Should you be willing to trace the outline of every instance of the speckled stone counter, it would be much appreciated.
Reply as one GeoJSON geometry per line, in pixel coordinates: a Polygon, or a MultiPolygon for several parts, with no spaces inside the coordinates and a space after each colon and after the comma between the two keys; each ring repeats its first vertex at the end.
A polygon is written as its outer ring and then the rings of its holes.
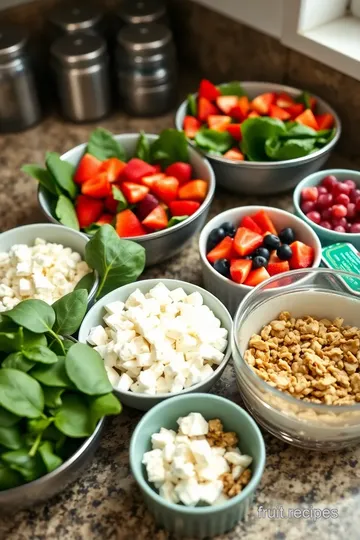
{"type": "MultiPolygon", "coordinates": [[[[335,454],[319,454],[292,448],[265,433],[267,456],[266,469],[254,504],[246,522],[239,524],[236,529],[221,538],[230,540],[240,538],[251,540],[268,539],[274,540],[315,538],[319,540],[358,539],[360,535],[359,492],[360,485],[359,448],[354,448],[335,454]],[[338,512],[337,519],[286,519],[288,509],[330,508],[338,512]],[[259,512],[259,506],[272,510],[267,517],[259,512]],[[283,518],[276,516],[276,508],[278,512],[283,508],[283,518]]],[[[141,496],[131,476],[128,461],[129,439],[141,415],[134,410],[125,410],[120,416],[108,423],[97,454],[81,478],[61,494],[43,505],[0,518],[0,540],[164,540],[170,538],[166,532],[157,528],[151,516],[144,507],[141,496]]],[[[28,162],[42,162],[46,149],[62,152],[86,140],[94,126],[74,126],[52,116],[36,127],[22,134],[0,137],[0,227],[1,231],[26,223],[42,221],[43,217],[37,206],[36,183],[20,172],[21,165],[28,162]]],[[[173,277],[201,285],[201,277],[196,237],[181,255],[159,266],[147,270],[143,277],[173,277]]],[[[172,114],[153,120],[131,119],[119,113],[100,124],[114,132],[130,132],[142,129],[148,132],[158,132],[173,125],[172,114]]],[[[210,216],[237,205],[260,203],[291,209],[291,195],[257,198],[235,196],[218,190],[211,209],[210,216]]],[[[239,403],[232,365],[230,364],[213,392],[239,403]]],[[[342,166],[348,165],[338,157],[334,157],[331,165],[342,166]]]]}

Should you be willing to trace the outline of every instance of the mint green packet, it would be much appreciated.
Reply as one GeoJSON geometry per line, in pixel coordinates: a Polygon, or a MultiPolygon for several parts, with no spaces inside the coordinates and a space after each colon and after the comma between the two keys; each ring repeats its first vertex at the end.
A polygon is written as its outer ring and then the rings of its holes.
{"type": "Polygon", "coordinates": [[[339,278],[348,289],[353,293],[360,295],[360,254],[352,244],[348,243],[338,243],[322,248],[322,265],[335,270],[342,270],[359,275],[359,279],[351,278],[347,277],[339,278]]]}

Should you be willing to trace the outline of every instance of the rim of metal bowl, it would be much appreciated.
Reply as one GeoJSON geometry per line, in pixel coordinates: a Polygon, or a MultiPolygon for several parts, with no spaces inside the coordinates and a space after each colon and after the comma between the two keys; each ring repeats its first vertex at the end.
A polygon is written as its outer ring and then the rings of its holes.
{"type": "MultiPolygon", "coordinates": [[[[249,365],[245,361],[241,353],[238,338],[238,330],[243,317],[247,315],[248,308],[244,314],[243,309],[243,304],[257,294],[259,289],[265,284],[261,283],[245,296],[240,304],[233,319],[232,344],[235,348],[240,360],[242,370],[246,370],[247,375],[254,383],[258,383],[266,392],[271,394],[275,397],[280,398],[292,405],[300,403],[304,408],[314,409],[318,412],[326,412],[330,413],[335,412],[348,412],[360,410],[360,403],[352,405],[329,405],[306,402],[286,394],[276,388],[271,386],[264,381],[250,369],[249,365]]],[[[342,271],[323,268],[308,268],[310,269],[295,270],[281,274],[281,277],[291,277],[295,275],[300,275],[305,273],[323,273],[332,276],[337,275],[355,278],[359,281],[359,275],[349,272],[342,271]]],[[[266,281],[266,285],[276,282],[279,278],[279,274],[266,281]]],[[[277,291],[283,288],[278,287],[277,291]]]]}
{"type": "MultiPolygon", "coordinates": [[[[312,92],[311,94],[314,98],[326,108],[328,113],[332,114],[335,120],[335,126],[336,130],[333,138],[330,142],[320,149],[306,156],[298,158],[282,161],[237,161],[229,160],[223,157],[212,155],[208,152],[202,151],[189,139],[188,142],[191,147],[198,150],[209,159],[232,167],[269,168],[286,168],[287,166],[311,162],[334,147],[338,141],[340,137],[342,129],[340,118],[333,108],[324,100],[312,92]]],[[[293,95],[298,95],[303,91],[295,87],[275,83],[260,81],[239,81],[245,90],[250,85],[252,86],[257,85],[265,91],[272,91],[267,88],[272,87],[273,91],[282,91],[287,92],[293,95]]],[[[176,129],[182,131],[183,129],[183,121],[185,116],[187,100],[184,100],[176,111],[175,120],[176,129]]],[[[192,94],[193,98],[199,94],[197,92],[192,94]]],[[[227,82],[218,84],[219,87],[227,82]]]]}
{"type": "MultiPolygon", "coordinates": [[[[141,236],[123,237],[125,239],[135,241],[143,241],[156,239],[165,236],[183,228],[195,220],[207,209],[209,208],[215,193],[216,183],[214,172],[207,158],[204,154],[194,147],[191,147],[191,151],[198,155],[203,161],[208,170],[210,178],[208,182],[209,186],[208,192],[205,199],[196,212],[183,221],[167,229],[158,231],[141,236]]],[[[45,189],[39,184],[37,194],[39,204],[43,212],[49,220],[53,223],[63,226],[47,209],[43,203],[42,199],[44,196],[45,189]]],[[[119,140],[127,138],[136,139],[139,137],[139,133],[123,133],[114,135],[115,139],[119,140]]],[[[62,154],[61,158],[65,160],[68,153],[80,148],[85,147],[86,143],[82,143],[62,154]]],[[[158,134],[148,133],[144,134],[152,140],[158,138],[158,134]]],[[[88,239],[92,236],[82,232],[88,239]]]]}

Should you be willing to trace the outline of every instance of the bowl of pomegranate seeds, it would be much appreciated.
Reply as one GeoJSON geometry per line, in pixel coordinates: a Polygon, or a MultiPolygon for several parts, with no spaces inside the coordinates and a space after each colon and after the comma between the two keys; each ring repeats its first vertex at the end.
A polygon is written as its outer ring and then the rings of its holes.
{"type": "Polygon", "coordinates": [[[332,169],[330,170],[323,170],[308,176],[299,183],[294,192],[294,204],[297,215],[313,228],[321,241],[322,245],[328,245],[339,242],[350,242],[358,249],[360,249],[360,172],[346,169],[332,169]]]}

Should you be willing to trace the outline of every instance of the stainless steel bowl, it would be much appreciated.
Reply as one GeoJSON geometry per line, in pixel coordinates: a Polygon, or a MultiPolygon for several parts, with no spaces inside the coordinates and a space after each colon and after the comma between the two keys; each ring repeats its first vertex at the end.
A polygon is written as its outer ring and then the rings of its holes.
{"type": "MultiPolygon", "coordinates": [[[[321,98],[314,96],[318,101],[318,109],[320,114],[329,113],[333,115],[335,119],[336,134],[330,142],[321,149],[307,156],[291,160],[274,162],[235,162],[205,153],[214,170],[217,183],[232,192],[261,195],[279,193],[293,189],[300,180],[319,169],[323,166],[337,142],[341,133],[341,122],[335,111],[321,98]]],[[[251,99],[262,93],[269,92],[286,92],[293,97],[300,95],[301,91],[295,88],[273,83],[263,82],[242,82],[242,86],[251,99]]],[[[177,111],[175,120],[176,128],[182,131],[184,118],[186,114],[187,101],[184,101],[177,111]]],[[[190,141],[191,146],[195,145],[190,141]]]]}
{"type": "Polygon", "coordinates": [[[105,419],[101,419],[94,432],[78,449],[73,455],[58,468],[52,472],[36,480],[18,487],[10,489],[4,491],[0,491],[0,514],[6,514],[17,511],[22,508],[29,507],[49,499],[63,490],[80,475],[81,472],[90,461],[99,445],[100,439],[105,423],[105,419]]]}
{"type": "MultiPolygon", "coordinates": [[[[133,237],[128,239],[135,241],[144,247],[146,251],[146,266],[150,266],[161,262],[171,257],[180,252],[191,239],[204,225],[215,190],[215,177],[212,169],[208,161],[196,149],[189,147],[190,162],[194,170],[195,178],[200,178],[207,181],[209,185],[208,193],[205,200],[197,211],[186,220],[170,228],[143,236],[133,237]]],[[[42,210],[49,220],[54,223],[60,224],[56,218],[54,212],[54,201],[51,195],[39,185],[38,194],[38,200],[42,210]]],[[[127,134],[115,135],[115,139],[123,145],[128,156],[134,155],[139,134],[127,134]]],[[[86,144],[82,144],[60,156],[65,160],[76,166],[85,150],[86,144]]],[[[158,135],[150,134],[145,134],[150,142],[156,139],[158,135]]]]}

